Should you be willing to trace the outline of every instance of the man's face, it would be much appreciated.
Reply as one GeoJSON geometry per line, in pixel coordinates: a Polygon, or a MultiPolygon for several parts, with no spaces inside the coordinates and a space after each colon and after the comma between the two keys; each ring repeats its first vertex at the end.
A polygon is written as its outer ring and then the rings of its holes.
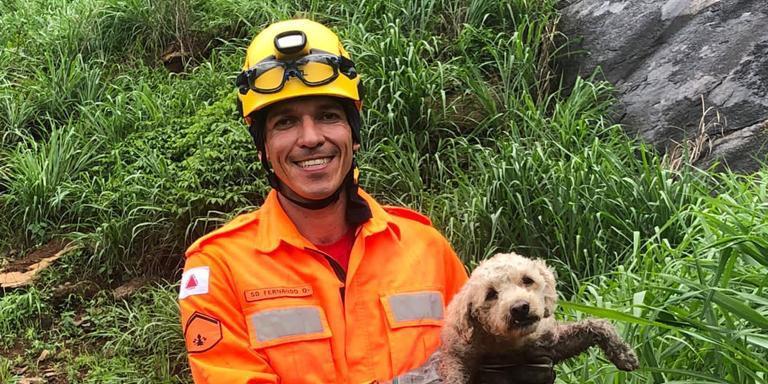
{"type": "Polygon", "coordinates": [[[343,181],[350,168],[354,151],[358,148],[359,144],[353,144],[351,130],[343,107],[331,97],[318,96],[294,99],[281,102],[271,107],[266,117],[266,156],[278,178],[288,187],[301,197],[314,200],[326,198],[336,191],[343,181]]]}

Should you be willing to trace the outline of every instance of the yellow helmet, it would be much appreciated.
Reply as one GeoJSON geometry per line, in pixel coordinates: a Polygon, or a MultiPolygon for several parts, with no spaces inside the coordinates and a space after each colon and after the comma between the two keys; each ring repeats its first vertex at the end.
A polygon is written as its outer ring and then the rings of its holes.
{"type": "Polygon", "coordinates": [[[254,38],[247,50],[243,71],[238,77],[236,83],[239,89],[238,100],[240,112],[250,125],[249,115],[279,101],[301,96],[320,95],[340,97],[353,100],[360,111],[362,101],[360,77],[355,70],[354,65],[336,34],[322,24],[310,20],[302,19],[277,22],[267,27],[254,38]]]}

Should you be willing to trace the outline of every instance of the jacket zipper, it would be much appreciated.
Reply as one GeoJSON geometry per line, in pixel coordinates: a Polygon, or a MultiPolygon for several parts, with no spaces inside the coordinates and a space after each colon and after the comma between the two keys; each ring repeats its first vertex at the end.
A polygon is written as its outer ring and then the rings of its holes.
{"type": "Polygon", "coordinates": [[[311,251],[321,255],[326,259],[333,270],[336,276],[343,285],[339,289],[342,302],[343,304],[345,301],[346,275],[346,272],[340,264],[336,261],[329,255],[322,251],[315,249],[306,247],[305,250],[311,251]]]}

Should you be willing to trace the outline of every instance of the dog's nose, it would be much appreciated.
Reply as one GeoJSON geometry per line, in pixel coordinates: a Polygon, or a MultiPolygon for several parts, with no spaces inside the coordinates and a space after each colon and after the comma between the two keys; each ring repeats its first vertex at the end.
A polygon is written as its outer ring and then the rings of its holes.
{"type": "Polygon", "coordinates": [[[516,320],[520,320],[524,319],[528,317],[530,307],[528,302],[523,300],[515,302],[512,306],[510,311],[512,318],[516,320]]]}

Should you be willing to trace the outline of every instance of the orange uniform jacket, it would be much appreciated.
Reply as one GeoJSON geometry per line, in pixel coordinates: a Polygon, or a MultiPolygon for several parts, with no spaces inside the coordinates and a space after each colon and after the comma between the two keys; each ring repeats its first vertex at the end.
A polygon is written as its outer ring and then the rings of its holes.
{"type": "Polygon", "coordinates": [[[373,217],[361,225],[356,234],[346,275],[299,233],[279,204],[276,193],[272,190],[260,210],[239,216],[223,227],[199,239],[188,250],[180,291],[181,318],[191,369],[196,383],[358,383],[389,379],[420,366],[438,347],[444,307],[468,278],[464,267],[447,242],[423,215],[403,208],[382,207],[361,190],[360,194],[370,207],[373,217]]]}

